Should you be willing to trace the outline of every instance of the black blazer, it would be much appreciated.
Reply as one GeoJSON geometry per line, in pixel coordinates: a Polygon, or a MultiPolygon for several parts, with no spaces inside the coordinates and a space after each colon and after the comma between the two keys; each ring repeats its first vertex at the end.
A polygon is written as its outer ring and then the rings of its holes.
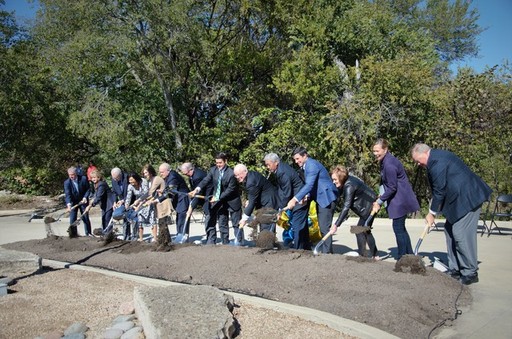
{"type": "Polygon", "coordinates": [[[353,176],[349,175],[343,187],[342,196],[343,194],[343,207],[335,223],[338,228],[344,220],[345,221],[348,217],[349,210],[354,211],[360,218],[367,219],[371,212],[373,204],[377,199],[376,193],[361,180],[353,176]]]}
{"type": "MultiPolygon", "coordinates": [[[[117,181],[113,179],[112,180],[112,189],[113,193],[115,193],[117,202],[118,201],[123,200],[126,200],[129,182],[128,184],[128,177],[126,173],[122,171],[121,176],[121,180],[117,181]]],[[[129,203],[133,203],[133,201],[129,203]]]]}
{"type": "Polygon", "coordinates": [[[66,204],[76,205],[84,198],[89,198],[90,194],[90,186],[86,176],[77,175],[78,192],[75,191],[72,180],[68,178],[64,181],[64,185],[65,199],[66,204]]]}
{"type": "MultiPolygon", "coordinates": [[[[190,186],[192,190],[199,186],[199,185],[203,179],[207,176],[206,172],[198,168],[194,168],[193,173],[191,177],[189,177],[190,186]]],[[[213,194],[212,185],[209,185],[208,187],[202,188],[200,194],[202,195],[209,196],[213,194]]],[[[192,201],[191,205],[194,210],[197,207],[199,203],[203,204],[202,203],[199,198],[194,198],[192,201]]]]}
{"type": "MultiPolygon", "coordinates": [[[[184,194],[173,194],[172,201],[173,206],[177,213],[183,213],[187,211],[189,206],[190,200],[188,194],[189,190],[184,178],[180,174],[174,170],[171,170],[168,175],[165,179],[165,186],[167,189],[170,185],[175,190],[184,194]]],[[[157,199],[161,202],[166,199],[166,196],[163,195],[157,199]]]]}
{"type": "MultiPolygon", "coordinates": [[[[282,208],[286,207],[288,202],[301,190],[304,185],[304,182],[299,173],[289,165],[287,163],[279,162],[277,169],[275,173],[278,192],[278,202],[277,207],[282,209],[282,208]]],[[[302,206],[297,204],[293,210],[297,209],[302,208],[302,206]]]]}
{"type": "Polygon", "coordinates": [[[262,175],[255,171],[249,171],[245,179],[244,183],[247,190],[248,198],[248,205],[244,210],[244,214],[250,216],[254,209],[265,207],[276,209],[278,208],[278,196],[276,187],[262,175]]]}
{"type": "MultiPolygon", "coordinates": [[[[241,209],[241,205],[240,192],[237,181],[234,175],[233,169],[225,165],[224,170],[224,174],[221,180],[221,193],[218,201],[227,204],[232,211],[237,211],[241,209]]],[[[206,177],[202,180],[198,186],[202,190],[211,185],[213,191],[212,194],[215,194],[215,192],[220,174],[219,169],[214,165],[209,171],[206,177]]]]}

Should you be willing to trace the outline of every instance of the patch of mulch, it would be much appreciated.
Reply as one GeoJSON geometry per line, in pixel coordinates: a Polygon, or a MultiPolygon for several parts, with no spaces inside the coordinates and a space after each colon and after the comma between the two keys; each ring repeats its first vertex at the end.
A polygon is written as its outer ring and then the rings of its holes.
{"type": "Polygon", "coordinates": [[[412,269],[405,272],[395,272],[395,263],[335,255],[313,256],[311,251],[300,251],[212,245],[172,244],[168,252],[157,251],[156,245],[142,242],[125,242],[116,240],[106,244],[101,239],[86,237],[71,239],[64,237],[54,237],[46,239],[25,241],[3,245],[4,248],[35,253],[43,258],[75,263],[183,283],[209,285],[222,289],[316,309],[373,326],[392,334],[404,338],[427,337],[432,330],[447,319],[453,318],[458,308],[468,306],[471,302],[471,296],[468,289],[452,278],[430,267],[423,274],[413,274],[412,269]]]}

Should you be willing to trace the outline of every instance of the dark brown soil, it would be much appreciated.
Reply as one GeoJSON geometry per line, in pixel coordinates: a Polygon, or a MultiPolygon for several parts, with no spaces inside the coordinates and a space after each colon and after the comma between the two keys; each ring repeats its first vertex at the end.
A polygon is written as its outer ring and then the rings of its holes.
{"type": "Polygon", "coordinates": [[[376,262],[370,259],[337,255],[327,255],[313,256],[311,251],[297,251],[226,246],[172,245],[169,252],[156,251],[156,245],[142,242],[124,242],[116,240],[108,244],[97,238],[83,237],[72,239],[61,237],[53,237],[48,239],[25,241],[3,245],[4,248],[35,253],[44,258],[105,268],[117,271],[190,284],[212,285],[222,289],[317,309],[373,326],[403,338],[426,338],[433,329],[447,319],[453,318],[457,307],[470,305],[471,299],[469,290],[453,279],[432,268],[414,274],[414,269],[396,272],[394,262],[376,262]]]}

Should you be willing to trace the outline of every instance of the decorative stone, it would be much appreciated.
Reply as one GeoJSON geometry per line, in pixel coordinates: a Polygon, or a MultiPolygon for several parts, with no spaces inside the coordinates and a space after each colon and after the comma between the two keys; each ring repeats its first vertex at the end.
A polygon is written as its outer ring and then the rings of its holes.
{"type": "Polygon", "coordinates": [[[142,327],[133,327],[133,328],[129,330],[122,335],[120,339],[140,339],[144,338],[143,331],[142,327]]]}
{"type": "Polygon", "coordinates": [[[68,327],[64,332],[64,335],[67,336],[73,334],[80,333],[84,333],[89,329],[85,324],[78,322],[76,322],[68,327]]]}
{"type": "Polygon", "coordinates": [[[130,321],[136,319],[135,315],[131,314],[133,315],[121,315],[115,318],[113,322],[113,324],[121,322],[130,321]]]}
{"type": "Polygon", "coordinates": [[[112,328],[120,329],[124,332],[128,331],[129,330],[135,326],[135,324],[131,321],[127,321],[125,322],[120,322],[113,325],[112,328]]]}
{"type": "Polygon", "coordinates": [[[107,329],[106,329],[103,335],[103,338],[106,339],[119,339],[125,333],[120,329],[113,328],[109,328],[107,329]]]}

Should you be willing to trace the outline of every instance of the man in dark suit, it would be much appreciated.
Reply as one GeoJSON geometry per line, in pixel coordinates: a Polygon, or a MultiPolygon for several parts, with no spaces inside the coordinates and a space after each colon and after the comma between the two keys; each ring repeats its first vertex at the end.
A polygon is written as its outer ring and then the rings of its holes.
{"type": "MultiPolygon", "coordinates": [[[[240,183],[244,184],[247,191],[247,198],[248,200],[247,205],[243,211],[242,220],[239,226],[243,227],[249,219],[255,209],[259,209],[263,207],[270,208],[275,210],[278,206],[278,199],[276,187],[262,175],[255,171],[249,171],[245,165],[241,164],[237,164],[234,168],[234,173],[236,178],[240,183]]],[[[266,230],[274,232],[276,227],[271,223],[269,224],[260,224],[260,231],[266,230]]]]}
{"type": "Polygon", "coordinates": [[[128,178],[127,174],[123,172],[120,168],[116,167],[111,170],[112,193],[113,192],[115,196],[115,203],[113,207],[114,218],[118,219],[118,213],[123,213],[123,236],[124,240],[128,240],[131,236],[130,223],[124,214],[125,208],[125,202],[128,191],[128,178]]]}
{"type": "Polygon", "coordinates": [[[419,143],[412,148],[411,154],[413,159],[418,165],[426,168],[433,196],[429,212],[426,217],[427,225],[433,225],[437,214],[441,213],[446,217],[445,228],[445,234],[447,241],[447,248],[449,269],[448,273],[453,277],[459,279],[462,283],[467,285],[478,282],[477,239],[477,228],[483,202],[489,200],[492,190],[486,183],[466,166],[462,160],[454,154],[446,150],[431,149],[428,145],[419,143]]]}
{"type": "MultiPolygon", "coordinates": [[[[159,166],[159,175],[164,179],[166,188],[171,189],[172,201],[172,205],[176,212],[176,221],[177,233],[183,234],[185,225],[186,215],[190,202],[188,194],[189,190],[184,178],[177,172],[171,169],[169,163],[164,163],[159,166]]],[[[156,199],[161,202],[167,198],[165,194],[156,199]]]]}
{"type": "MultiPolygon", "coordinates": [[[[181,165],[180,170],[183,174],[187,176],[189,180],[189,186],[191,190],[198,186],[203,179],[207,176],[207,173],[201,169],[196,167],[190,162],[186,162],[181,165]]],[[[203,208],[205,219],[209,212],[208,204],[196,197],[191,200],[187,214],[189,221],[185,226],[186,230],[185,232],[189,235],[190,216],[194,209],[201,203],[203,208]]],[[[212,195],[212,185],[210,185],[201,190],[200,194],[207,197],[212,195]]]]}
{"type": "MultiPolygon", "coordinates": [[[[317,204],[317,214],[321,235],[325,236],[330,230],[334,214],[336,202],[338,195],[338,191],[331,179],[328,171],[321,163],[314,159],[310,158],[305,148],[301,147],[297,147],[293,152],[293,157],[298,166],[303,169],[305,178],[305,184],[302,188],[287,204],[287,208],[291,210],[295,207],[297,203],[301,204],[307,196],[317,204]]],[[[322,250],[323,253],[332,253],[332,238],[330,237],[323,243],[322,250]]]]}
{"type": "Polygon", "coordinates": [[[239,225],[241,217],[241,203],[239,187],[233,171],[227,164],[227,155],[220,151],[215,157],[215,161],[216,165],[210,169],[207,175],[194,190],[190,192],[190,196],[194,196],[210,185],[213,185],[213,195],[208,202],[209,213],[206,219],[206,226],[207,244],[215,244],[217,238],[216,231],[216,222],[219,221],[219,229],[221,234],[222,244],[229,244],[229,216],[231,213],[231,220],[235,235],[239,233],[239,225]]]}
{"type": "MultiPolygon", "coordinates": [[[[287,205],[288,201],[292,199],[303,187],[304,183],[298,172],[286,163],[282,162],[277,154],[273,153],[269,153],[263,158],[266,166],[270,172],[274,173],[276,179],[278,195],[278,209],[284,209],[287,205]]],[[[309,237],[308,219],[309,205],[309,200],[302,204],[298,204],[291,210],[290,225],[293,231],[293,248],[310,250],[311,248],[309,237]]]]}
{"type": "Polygon", "coordinates": [[[71,167],[67,170],[68,178],[64,182],[65,201],[67,206],[67,210],[70,214],[70,227],[77,219],[77,210],[80,210],[84,225],[84,232],[86,236],[91,236],[91,224],[88,215],[84,214],[90,193],[90,186],[86,176],[80,176],[76,174],[76,167],[71,167]],[[71,209],[72,206],[79,204],[82,204],[76,208],[71,209]]]}

